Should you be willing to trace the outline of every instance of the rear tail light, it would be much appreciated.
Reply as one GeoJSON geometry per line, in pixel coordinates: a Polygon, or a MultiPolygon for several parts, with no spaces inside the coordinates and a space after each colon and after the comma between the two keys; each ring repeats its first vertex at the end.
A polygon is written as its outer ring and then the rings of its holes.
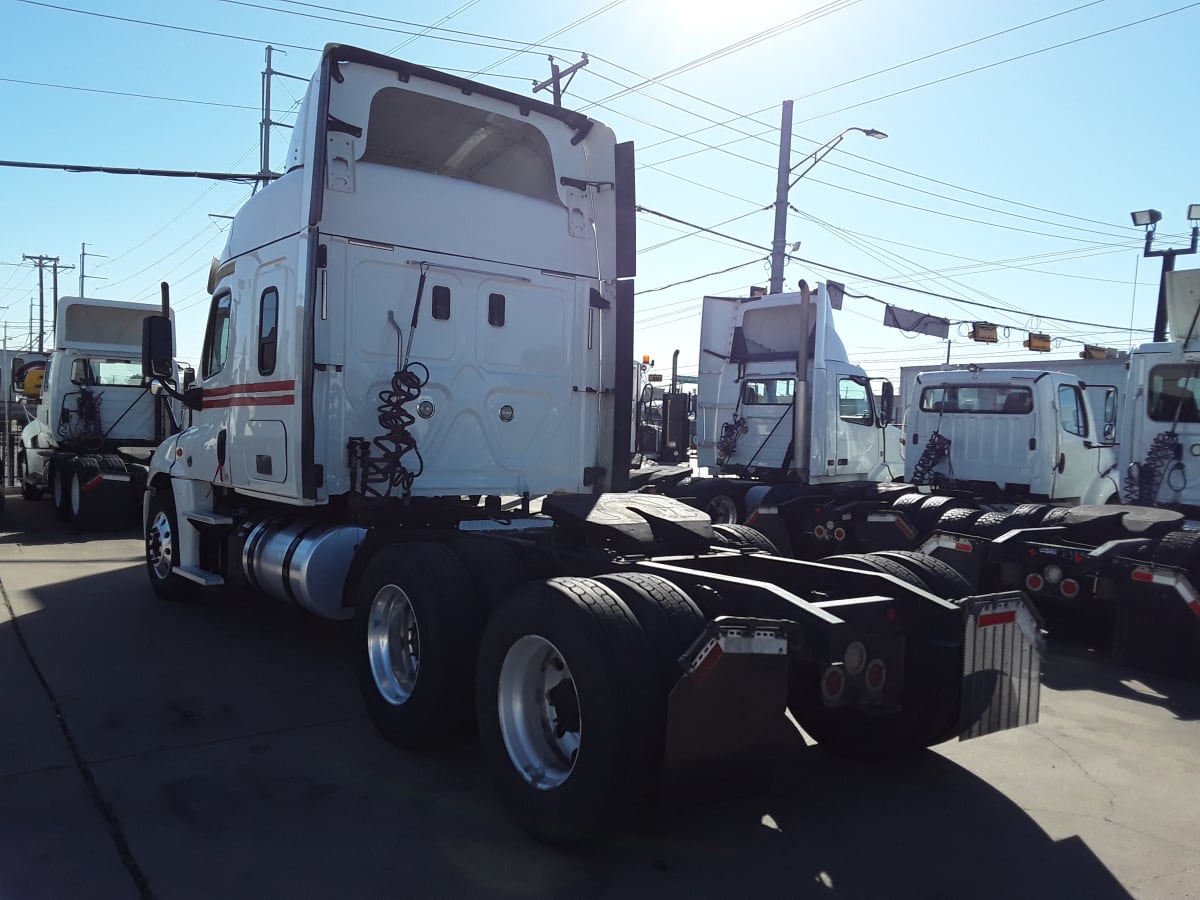
{"type": "Polygon", "coordinates": [[[827,532],[824,525],[816,525],[813,532],[815,537],[820,540],[827,540],[827,532]]]}
{"type": "Polygon", "coordinates": [[[873,691],[881,690],[886,681],[886,664],[880,659],[876,658],[867,665],[865,676],[865,681],[868,688],[873,691]]]}
{"type": "Polygon", "coordinates": [[[1028,590],[1035,592],[1039,591],[1044,587],[1045,579],[1038,573],[1034,572],[1028,574],[1025,579],[1025,585],[1028,590]]]}
{"type": "Polygon", "coordinates": [[[838,527],[833,530],[833,536],[835,540],[840,542],[845,540],[847,535],[845,529],[841,527],[838,527]]]}
{"type": "Polygon", "coordinates": [[[1061,583],[1060,588],[1061,593],[1066,597],[1071,598],[1078,595],[1080,588],[1079,583],[1073,579],[1066,579],[1061,583]]]}
{"type": "Polygon", "coordinates": [[[845,675],[841,667],[837,665],[833,665],[826,669],[821,679],[821,693],[827,700],[835,701],[841,698],[845,691],[846,683],[845,675]]]}

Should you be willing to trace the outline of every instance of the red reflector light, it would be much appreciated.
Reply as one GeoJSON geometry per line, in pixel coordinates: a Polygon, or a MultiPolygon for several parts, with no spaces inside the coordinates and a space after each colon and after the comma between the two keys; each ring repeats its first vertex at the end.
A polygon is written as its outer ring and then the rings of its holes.
{"type": "Polygon", "coordinates": [[[85,491],[90,491],[103,482],[103,477],[100,475],[96,475],[81,486],[81,490],[85,491]]]}
{"type": "Polygon", "coordinates": [[[966,542],[957,542],[954,546],[954,550],[961,552],[972,552],[973,548],[971,544],[966,542]]]}
{"type": "Polygon", "coordinates": [[[1082,564],[1085,558],[1081,555],[1075,555],[1073,558],[1073,562],[1076,564],[1082,564]]]}
{"type": "Polygon", "coordinates": [[[1035,557],[1038,555],[1038,551],[1034,548],[1029,548],[1027,552],[1030,557],[1035,557]]]}
{"type": "Polygon", "coordinates": [[[867,687],[874,691],[880,690],[886,681],[886,666],[882,660],[877,658],[873,660],[868,664],[865,675],[865,679],[867,687]]]}
{"type": "Polygon", "coordinates": [[[1079,592],[1079,584],[1073,579],[1066,579],[1061,583],[1060,588],[1063,595],[1067,597],[1075,597],[1079,592]]]}
{"type": "Polygon", "coordinates": [[[1025,583],[1028,590],[1035,591],[1039,591],[1044,587],[1045,581],[1043,577],[1037,573],[1030,573],[1026,576],[1025,583]]]}
{"type": "Polygon", "coordinates": [[[1016,621],[1016,614],[1015,610],[1010,610],[1006,611],[986,614],[980,616],[977,623],[979,628],[1008,624],[1012,623],[1016,621]]]}
{"type": "Polygon", "coordinates": [[[821,692],[828,700],[835,700],[841,697],[845,689],[845,677],[840,667],[830,666],[823,675],[821,681],[821,692]]]}
{"type": "Polygon", "coordinates": [[[1135,570],[1131,576],[1132,580],[1143,582],[1153,582],[1153,574],[1147,570],[1135,570]]]}
{"type": "Polygon", "coordinates": [[[846,532],[844,528],[839,527],[834,529],[833,533],[834,539],[840,542],[846,540],[846,532]]]}

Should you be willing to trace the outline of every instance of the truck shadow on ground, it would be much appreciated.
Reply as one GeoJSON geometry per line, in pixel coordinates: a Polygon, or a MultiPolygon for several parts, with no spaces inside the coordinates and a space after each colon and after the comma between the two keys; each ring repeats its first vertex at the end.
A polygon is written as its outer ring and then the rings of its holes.
{"type": "Polygon", "coordinates": [[[1089,690],[1163,707],[1180,720],[1200,720],[1200,681],[1121,666],[1111,659],[1111,622],[1099,617],[1052,611],[1043,613],[1049,634],[1047,639],[1048,657],[1043,670],[1043,685],[1065,691],[1089,690]]]}
{"type": "MultiPolygon", "coordinates": [[[[752,896],[1118,898],[1130,896],[1080,838],[1054,841],[1017,805],[968,770],[931,751],[884,765],[842,761],[808,745],[786,721],[760,768],[701,780],[667,797],[655,823],[566,851],[545,847],[520,831],[493,800],[473,743],[419,756],[400,752],[379,737],[364,716],[352,675],[350,629],[312,619],[265,600],[237,598],[193,604],[166,604],[152,596],[139,563],[97,563],[98,572],[63,569],[68,578],[21,592],[21,572],[4,568],[5,591],[18,607],[19,622],[0,625],[0,642],[17,627],[91,775],[155,896],[392,896],[399,882],[417,897],[577,897],[752,896]]],[[[19,896],[85,896],[98,877],[90,865],[115,865],[103,824],[84,798],[82,773],[60,751],[59,762],[0,758],[0,838],[13,852],[0,867],[0,882],[31,887],[19,896]],[[74,799],[57,807],[45,785],[50,778],[78,784],[74,799]]],[[[62,741],[45,695],[31,679],[28,705],[43,704],[44,742],[62,741]]],[[[122,896],[124,884],[100,889],[97,896],[122,896]]],[[[113,547],[136,553],[136,543],[124,539],[113,547]]]]}

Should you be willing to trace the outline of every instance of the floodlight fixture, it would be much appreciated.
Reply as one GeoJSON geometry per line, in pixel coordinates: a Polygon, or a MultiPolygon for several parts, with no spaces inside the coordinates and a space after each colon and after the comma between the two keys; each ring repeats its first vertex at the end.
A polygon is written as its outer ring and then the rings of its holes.
{"type": "Polygon", "coordinates": [[[1162,213],[1155,209],[1147,209],[1149,210],[1136,211],[1131,213],[1131,217],[1135,226],[1142,227],[1152,227],[1162,219],[1162,213]]]}
{"type": "Polygon", "coordinates": [[[1194,222],[1200,219],[1200,204],[1189,204],[1187,214],[1187,219],[1194,222]]]}

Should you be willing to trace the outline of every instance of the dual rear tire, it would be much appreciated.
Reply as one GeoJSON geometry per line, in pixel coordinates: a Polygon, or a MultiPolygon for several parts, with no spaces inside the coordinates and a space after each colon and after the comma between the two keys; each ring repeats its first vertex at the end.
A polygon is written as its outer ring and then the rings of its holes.
{"type": "MultiPolygon", "coordinates": [[[[703,629],[703,616],[687,596],[670,582],[648,573],[613,574],[594,579],[568,577],[522,582],[500,602],[480,590],[481,581],[467,573],[482,566],[482,544],[470,547],[429,543],[402,543],[381,547],[366,565],[357,586],[355,617],[357,679],[370,717],[384,738],[405,749],[426,749],[449,744],[477,728],[484,761],[504,808],[527,830],[550,843],[574,843],[598,831],[636,822],[648,812],[661,771],[667,695],[681,671],[678,660],[703,629]]],[[[513,562],[502,543],[492,546],[501,576],[513,578],[513,562]]]]}

